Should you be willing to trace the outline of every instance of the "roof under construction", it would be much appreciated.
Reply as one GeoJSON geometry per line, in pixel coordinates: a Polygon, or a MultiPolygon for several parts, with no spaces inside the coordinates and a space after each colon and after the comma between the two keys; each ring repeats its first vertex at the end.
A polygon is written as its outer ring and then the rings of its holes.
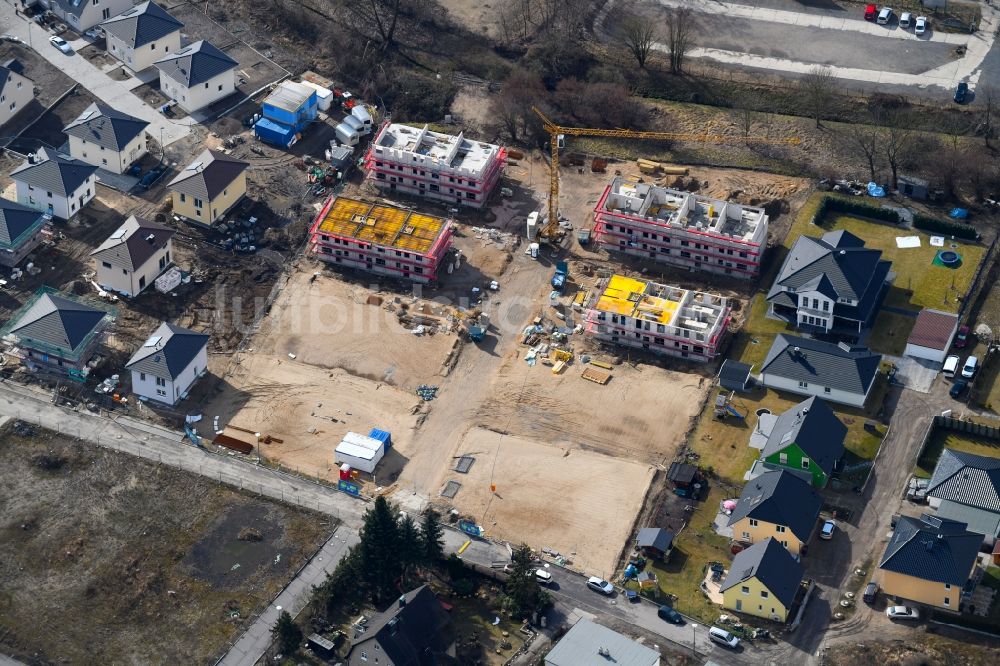
{"type": "Polygon", "coordinates": [[[422,254],[429,252],[435,243],[448,227],[448,223],[445,219],[381,204],[376,204],[338,196],[324,211],[322,220],[316,228],[315,233],[322,233],[364,241],[390,248],[422,254]]]}

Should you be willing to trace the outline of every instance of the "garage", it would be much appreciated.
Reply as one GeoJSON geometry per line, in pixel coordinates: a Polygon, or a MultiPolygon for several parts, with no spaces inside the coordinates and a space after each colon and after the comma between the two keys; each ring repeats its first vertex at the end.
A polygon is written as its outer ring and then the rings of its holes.
{"type": "Polygon", "coordinates": [[[945,359],[958,328],[959,320],[958,315],[932,309],[924,309],[919,313],[916,322],[908,339],[904,354],[909,357],[928,360],[941,364],[945,359]]]}

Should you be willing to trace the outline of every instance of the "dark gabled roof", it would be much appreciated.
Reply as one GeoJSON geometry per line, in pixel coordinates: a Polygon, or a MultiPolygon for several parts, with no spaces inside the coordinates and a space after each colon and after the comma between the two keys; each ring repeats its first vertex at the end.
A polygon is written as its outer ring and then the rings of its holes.
{"type": "Polygon", "coordinates": [[[44,223],[42,212],[0,197],[0,247],[12,248],[17,247],[20,243],[32,229],[44,223]]]}
{"type": "Polygon", "coordinates": [[[199,40],[155,62],[154,66],[163,74],[187,87],[203,83],[227,71],[234,70],[239,63],[207,41],[199,40]]]}
{"type": "Polygon", "coordinates": [[[916,321],[908,339],[906,343],[937,350],[946,351],[950,345],[952,337],[957,329],[959,318],[956,314],[925,308],[918,314],[916,321]]]}
{"type": "Polygon", "coordinates": [[[944,500],[948,500],[978,508],[1000,513],[1000,459],[968,453],[946,448],[942,452],[928,486],[928,495],[944,500]]]}
{"type": "Polygon", "coordinates": [[[106,315],[104,310],[89,306],[59,295],[44,293],[9,327],[8,332],[14,334],[23,340],[33,341],[72,352],[77,350],[99,326],[106,315]]]}
{"type": "Polygon", "coordinates": [[[811,397],[781,414],[775,422],[762,453],[762,457],[769,457],[794,443],[828,475],[833,471],[835,462],[843,456],[847,427],[840,421],[825,401],[815,397],[811,397]]]}
{"type": "Polygon", "coordinates": [[[967,524],[923,514],[919,519],[905,516],[899,518],[879,566],[882,569],[934,582],[961,586],[966,583],[977,557],[984,535],[967,531],[967,524]]]}
{"type": "Polygon", "coordinates": [[[696,466],[686,463],[673,462],[668,470],[667,479],[676,483],[689,484],[693,482],[699,472],[696,466]]]}
{"type": "Polygon", "coordinates": [[[673,544],[674,534],[671,530],[660,528],[645,527],[639,530],[636,540],[637,547],[644,548],[650,547],[654,548],[665,553],[671,549],[673,544]]]}
{"type": "Polygon", "coordinates": [[[803,577],[802,565],[778,542],[771,537],[738,553],[734,558],[728,574],[719,591],[723,592],[750,579],[755,578],[788,609],[793,602],[803,577]]]}
{"type": "Polygon", "coordinates": [[[150,374],[156,377],[173,380],[178,377],[207,345],[209,338],[207,334],[195,332],[169,323],[163,322],[126,364],[127,369],[150,374]]]}
{"type": "Polygon", "coordinates": [[[25,162],[10,174],[12,178],[46,191],[50,191],[64,197],[70,195],[96,171],[97,167],[72,158],[68,156],[55,154],[49,155],[45,149],[39,149],[35,156],[35,163],[25,162]]]}
{"type": "Polygon", "coordinates": [[[241,174],[245,171],[249,164],[216,151],[205,150],[177,176],[170,182],[168,187],[174,191],[198,198],[212,200],[234,181],[241,174]]]}
{"type": "Polygon", "coordinates": [[[739,362],[732,359],[726,359],[720,368],[719,373],[720,384],[725,387],[738,387],[742,388],[747,382],[752,369],[752,365],[739,362]]]}
{"type": "Polygon", "coordinates": [[[112,256],[118,259],[132,271],[141,267],[158,251],[165,248],[175,233],[173,229],[145,219],[132,215],[107,239],[96,249],[91,252],[91,256],[112,256]]]}
{"type": "Polygon", "coordinates": [[[23,70],[23,66],[15,59],[11,59],[3,65],[0,65],[0,91],[3,91],[8,81],[14,77],[19,76],[28,80],[18,70],[19,69],[23,70]]]}
{"type": "Polygon", "coordinates": [[[775,525],[784,525],[802,542],[808,541],[818,518],[822,505],[822,500],[809,483],[788,472],[779,470],[765,472],[750,480],[744,487],[739,499],[729,518],[730,526],[747,517],[766,522],[775,525]]]}
{"type": "MultiPolygon", "coordinates": [[[[349,664],[360,663],[360,649],[368,642],[377,640],[386,661],[381,663],[400,665],[414,665],[427,663],[425,653],[428,649],[434,651],[440,641],[438,635],[450,620],[437,598],[427,585],[423,585],[401,596],[403,603],[397,602],[371,619],[362,631],[355,631],[347,658],[349,664]]],[[[364,648],[370,653],[371,648],[364,648]]]]}
{"type": "Polygon", "coordinates": [[[814,383],[860,395],[867,393],[878,372],[882,356],[867,349],[856,349],[821,341],[778,333],[761,368],[761,373],[771,374],[799,381],[814,383]]]}
{"type": "Polygon", "coordinates": [[[153,2],[145,2],[105,21],[100,24],[106,33],[110,34],[121,40],[133,48],[141,47],[180,30],[184,24],[153,2]]]}
{"type": "Polygon", "coordinates": [[[117,111],[103,104],[94,103],[89,106],[73,121],[64,128],[63,132],[70,136],[76,137],[115,151],[120,151],[130,142],[143,132],[150,123],[117,111]]]}
{"type": "Polygon", "coordinates": [[[870,289],[880,289],[881,285],[872,279],[881,259],[881,250],[865,248],[862,240],[846,231],[834,231],[817,238],[802,235],[798,238],[785,260],[768,294],[768,300],[772,300],[777,294],[783,293],[782,287],[798,290],[817,288],[823,293],[834,299],[843,298],[860,301],[870,289]],[[823,276],[827,280],[817,282],[823,276]]]}

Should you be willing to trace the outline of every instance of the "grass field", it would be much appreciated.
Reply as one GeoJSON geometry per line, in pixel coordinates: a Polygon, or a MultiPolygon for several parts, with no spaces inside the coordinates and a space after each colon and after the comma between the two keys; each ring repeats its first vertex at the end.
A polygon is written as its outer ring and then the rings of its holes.
{"type": "Polygon", "coordinates": [[[941,428],[936,428],[920,457],[915,472],[918,476],[927,477],[931,476],[943,449],[948,448],[963,452],[992,457],[1000,457],[1000,442],[992,440],[975,438],[965,434],[955,432],[941,428]]]}

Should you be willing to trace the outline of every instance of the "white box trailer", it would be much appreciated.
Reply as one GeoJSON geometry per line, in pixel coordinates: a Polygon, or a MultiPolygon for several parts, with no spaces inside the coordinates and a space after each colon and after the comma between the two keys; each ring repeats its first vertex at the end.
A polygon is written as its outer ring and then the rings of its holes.
{"type": "Polygon", "coordinates": [[[335,127],[335,134],[338,141],[343,145],[354,147],[359,143],[359,133],[349,126],[343,123],[341,123],[335,127]]]}
{"type": "Polygon", "coordinates": [[[381,448],[376,450],[346,441],[342,441],[336,448],[335,453],[335,463],[346,463],[354,468],[370,474],[373,473],[384,454],[384,449],[381,448]]]}
{"type": "Polygon", "coordinates": [[[358,104],[351,109],[351,115],[358,120],[361,121],[364,126],[366,134],[372,131],[373,119],[369,111],[364,105],[358,104]]]}
{"type": "Polygon", "coordinates": [[[341,441],[377,451],[380,450],[384,452],[384,443],[380,440],[364,435],[352,432],[347,432],[341,441]]]}
{"type": "Polygon", "coordinates": [[[344,118],[343,124],[350,127],[360,135],[365,135],[369,133],[369,130],[365,128],[364,123],[356,117],[352,115],[349,115],[344,118]]]}

